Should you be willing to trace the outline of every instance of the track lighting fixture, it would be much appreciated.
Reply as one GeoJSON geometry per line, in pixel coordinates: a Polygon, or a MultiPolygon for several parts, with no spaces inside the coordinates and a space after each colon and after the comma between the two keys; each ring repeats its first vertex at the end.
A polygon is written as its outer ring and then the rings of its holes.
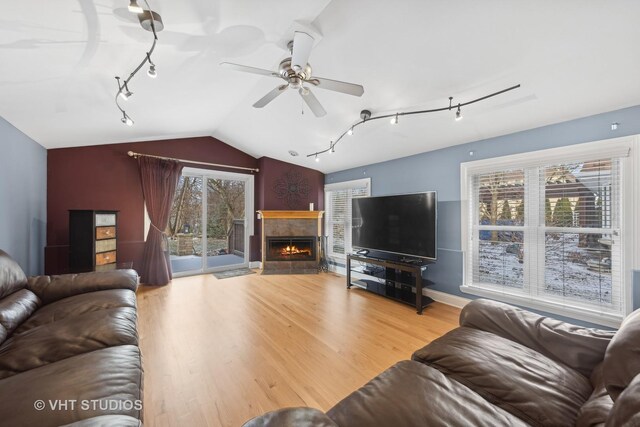
{"type": "MultiPolygon", "coordinates": [[[[445,111],[449,111],[455,108],[452,102],[453,97],[449,97],[449,105],[445,107],[425,110],[398,112],[372,117],[370,110],[361,110],[360,115],[361,121],[357,122],[339,136],[335,141],[330,142],[329,148],[306,155],[309,157],[315,156],[315,160],[319,162],[319,155],[327,152],[331,153],[335,152],[335,146],[344,136],[353,134],[354,128],[367,122],[386,118],[389,119],[391,124],[398,124],[399,115],[407,115],[424,114],[445,111]]],[[[457,122],[462,119],[461,107],[476,103],[481,101],[510,91],[518,88],[522,85],[518,84],[516,85],[488,95],[463,103],[458,103],[455,117],[457,122]]]]}
{"type": "Polygon", "coordinates": [[[131,13],[140,14],[144,12],[143,8],[139,6],[136,0],[130,0],[130,5],[129,3],[128,9],[131,13]]]}
{"type": "Polygon", "coordinates": [[[121,121],[130,127],[135,123],[126,113],[124,109],[120,106],[119,99],[127,100],[133,93],[128,89],[128,84],[131,80],[146,63],[149,63],[149,68],[147,72],[148,76],[155,79],[157,75],[155,64],[151,61],[151,55],[155,48],[158,39],[157,35],[157,31],[161,31],[163,27],[162,19],[159,14],[153,12],[149,4],[148,0],[143,0],[147,10],[143,9],[136,0],[130,0],[129,11],[138,14],[139,21],[142,28],[153,33],[153,40],[150,50],[146,52],[145,57],[135,69],[130,74],[127,78],[120,82],[121,77],[115,76],[119,87],[115,97],[116,105],[123,115],[121,121]]]}

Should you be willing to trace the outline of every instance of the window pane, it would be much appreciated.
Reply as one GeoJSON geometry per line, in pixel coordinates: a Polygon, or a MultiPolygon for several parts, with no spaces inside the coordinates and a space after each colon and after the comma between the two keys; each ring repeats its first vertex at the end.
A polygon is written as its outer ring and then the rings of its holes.
{"type": "Polygon", "coordinates": [[[546,226],[563,227],[604,228],[612,227],[612,187],[615,176],[611,160],[599,160],[601,161],[583,162],[550,166],[544,169],[545,189],[545,222],[546,226]]]}
{"type": "Polygon", "coordinates": [[[479,224],[484,225],[524,225],[524,214],[525,210],[524,197],[524,170],[514,170],[512,171],[504,171],[480,175],[476,176],[476,185],[478,189],[478,212],[479,224]]]}
{"type": "Polygon", "coordinates": [[[611,235],[578,233],[545,233],[545,292],[554,295],[579,299],[586,302],[601,303],[612,303],[611,246],[611,235]]]}
{"type": "Polygon", "coordinates": [[[523,232],[495,231],[479,231],[478,263],[475,274],[478,281],[482,283],[487,283],[509,287],[522,289],[524,287],[523,270],[524,253],[523,252],[523,232]]]}
{"type": "Polygon", "coordinates": [[[344,224],[340,223],[333,223],[332,226],[332,238],[333,236],[332,245],[332,252],[338,254],[345,254],[345,235],[344,237],[345,228],[344,224]]]}

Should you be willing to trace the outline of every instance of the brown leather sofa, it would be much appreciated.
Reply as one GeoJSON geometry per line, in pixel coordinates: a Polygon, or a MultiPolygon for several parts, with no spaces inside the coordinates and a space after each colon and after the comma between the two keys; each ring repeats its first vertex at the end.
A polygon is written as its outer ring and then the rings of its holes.
{"type": "Polygon", "coordinates": [[[138,345],[135,290],[139,281],[134,270],[121,270],[73,275],[26,277],[16,262],[0,249],[0,425],[7,426],[140,426],[142,418],[142,365],[138,345]]]}
{"type": "Polygon", "coordinates": [[[579,327],[494,301],[476,299],[462,310],[459,327],[415,352],[410,361],[402,361],[391,367],[337,404],[326,413],[310,408],[289,408],[269,413],[246,422],[245,427],[272,426],[318,426],[327,427],[364,426],[371,427],[454,426],[640,426],[640,309],[627,317],[617,332],[604,331],[579,327]]]}

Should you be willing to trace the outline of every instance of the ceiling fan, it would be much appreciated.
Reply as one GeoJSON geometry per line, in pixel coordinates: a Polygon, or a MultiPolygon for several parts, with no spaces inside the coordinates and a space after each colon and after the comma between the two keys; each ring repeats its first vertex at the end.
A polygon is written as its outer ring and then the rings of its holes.
{"type": "Polygon", "coordinates": [[[231,63],[224,62],[219,65],[239,71],[269,76],[283,79],[287,83],[276,87],[252,105],[256,108],[262,108],[268,104],[289,88],[296,90],[316,117],[323,117],[327,113],[308,86],[312,86],[360,97],[364,91],[363,86],[355,84],[312,76],[312,69],[308,61],[314,41],[312,36],[304,32],[296,31],[293,40],[288,43],[291,56],[281,61],[277,71],[273,71],[231,63]]]}

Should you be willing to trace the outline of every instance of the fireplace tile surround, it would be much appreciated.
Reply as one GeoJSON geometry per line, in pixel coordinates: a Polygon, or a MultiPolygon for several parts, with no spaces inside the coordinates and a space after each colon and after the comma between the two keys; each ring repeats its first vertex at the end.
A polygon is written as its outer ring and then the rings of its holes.
{"type": "Polygon", "coordinates": [[[322,233],[322,219],[324,211],[266,211],[259,211],[262,223],[262,274],[317,274],[320,258],[320,237],[322,233]]]}

